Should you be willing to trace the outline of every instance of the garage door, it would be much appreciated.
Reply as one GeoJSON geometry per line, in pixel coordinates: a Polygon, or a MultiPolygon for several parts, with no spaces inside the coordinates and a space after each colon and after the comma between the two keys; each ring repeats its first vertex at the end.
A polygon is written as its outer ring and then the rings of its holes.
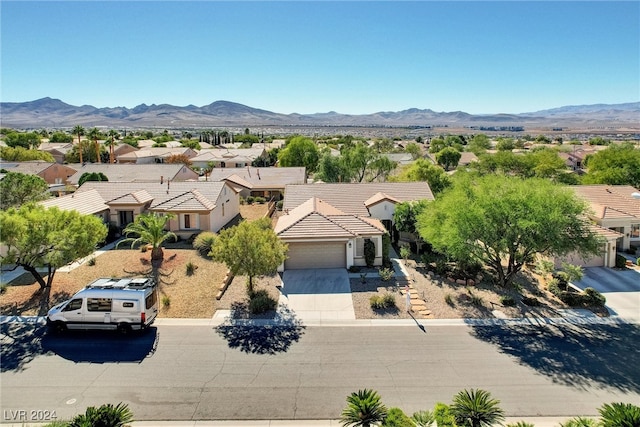
{"type": "Polygon", "coordinates": [[[285,262],[285,269],[331,268],[346,268],[346,247],[345,243],[320,242],[322,243],[289,243],[288,259],[285,262]]]}

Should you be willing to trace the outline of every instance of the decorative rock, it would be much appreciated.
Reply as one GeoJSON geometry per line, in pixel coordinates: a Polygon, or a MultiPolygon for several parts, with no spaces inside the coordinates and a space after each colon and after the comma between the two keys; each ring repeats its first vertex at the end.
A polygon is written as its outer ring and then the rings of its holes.
{"type": "Polygon", "coordinates": [[[465,285],[466,285],[466,280],[462,279],[456,279],[455,282],[456,284],[465,285]]]}

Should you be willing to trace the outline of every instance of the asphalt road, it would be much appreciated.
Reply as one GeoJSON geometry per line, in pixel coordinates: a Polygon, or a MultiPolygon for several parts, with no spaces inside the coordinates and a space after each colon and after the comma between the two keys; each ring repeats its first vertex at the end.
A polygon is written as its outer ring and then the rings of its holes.
{"type": "Polygon", "coordinates": [[[433,407],[437,401],[450,402],[453,395],[464,388],[483,388],[493,393],[509,416],[557,416],[596,415],[599,405],[613,401],[640,403],[640,353],[637,348],[640,337],[639,325],[527,326],[433,326],[422,329],[417,326],[351,327],[306,327],[293,321],[277,327],[265,328],[186,326],[159,326],[140,336],[120,337],[111,333],[77,332],[58,337],[45,334],[42,327],[23,324],[2,324],[2,361],[0,382],[3,422],[34,421],[54,411],[58,418],[69,418],[90,406],[123,401],[133,410],[136,420],[338,419],[348,394],[364,387],[377,390],[388,407],[399,407],[408,413],[433,407]],[[25,419],[15,417],[24,411],[25,419]]]}

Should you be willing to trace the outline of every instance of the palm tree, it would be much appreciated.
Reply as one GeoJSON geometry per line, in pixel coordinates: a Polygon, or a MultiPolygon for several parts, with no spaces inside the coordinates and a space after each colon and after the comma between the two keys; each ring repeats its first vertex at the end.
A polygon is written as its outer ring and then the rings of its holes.
{"type": "Polygon", "coordinates": [[[82,126],[78,125],[76,125],[73,129],[73,134],[77,135],[78,139],[78,143],[79,159],[81,165],[83,162],[83,158],[81,142],[81,136],[85,134],[85,130],[82,126]]]}
{"type": "Polygon", "coordinates": [[[618,403],[612,403],[610,404],[605,404],[600,408],[598,410],[601,416],[600,420],[603,427],[640,427],[640,407],[632,404],[618,403]]]}
{"type": "Polygon", "coordinates": [[[100,133],[98,129],[94,127],[90,130],[88,135],[90,139],[94,142],[95,151],[97,159],[96,162],[100,164],[100,152],[99,148],[98,139],[100,135],[100,133]]]}
{"type": "Polygon", "coordinates": [[[118,132],[112,129],[113,130],[109,130],[108,135],[110,138],[110,142],[106,143],[109,145],[110,153],[110,164],[111,164],[115,163],[114,154],[114,147],[118,144],[117,139],[119,139],[119,135],[118,132]]]}
{"type": "Polygon", "coordinates": [[[347,398],[348,405],[343,411],[341,417],[342,427],[350,426],[359,427],[369,427],[373,424],[381,422],[384,420],[387,414],[387,409],[380,401],[380,397],[377,392],[369,389],[365,389],[354,392],[347,398]]]}
{"type": "Polygon", "coordinates": [[[162,244],[169,239],[177,240],[177,236],[172,232],[165,229],[166,225],[175,216],[171,214],[162,215],[155,213],[141,214],[135,218],[134,222],[128,224],[123,231],[127,237],[118,243],[117,246],[124,243],[131,243],[131,247],[142,244],[151,246],[151,262],[162,262],[164,254],[162,248],[162,244]],[[136,237],[128,237],[131,235],[136,237]]]}
{"type": "Polygon", "coordinates": [[[454,398],[453,404],[450,407],[450,412],[455,418],[457,424],[472,427],[489,427],[504,420],[504,412],[499,406],[499,400],[492,398],[490,393],[484,390],[478,389],[477,390],[471,389],[470,391],[466,390],[460,391],[454,398]]]}

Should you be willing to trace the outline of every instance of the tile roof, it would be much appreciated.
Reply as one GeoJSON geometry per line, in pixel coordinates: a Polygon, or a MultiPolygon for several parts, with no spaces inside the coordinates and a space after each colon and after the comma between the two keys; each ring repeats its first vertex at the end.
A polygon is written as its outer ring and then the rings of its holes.
{"type": "Polygon", "coordinates": [[[577,195],[581,197],[590,204],[596,218],[602,219],[627,218],[635,218],[640,219],[640,191],[632,186],[620,185],[581,185],[568,187],[575,191],[577,195]],[[639,196],[633,197],[634,193],[639,196]]]}
{"type": "Polygon", "coordinates": [[[10,172],[17,172],[19,173],[36,175],[42,172],[52,166],[56,164],[55,162],[33,161],[19,162],[5,162],[3,161],[0,166],[10,172]]]}
{"type": "Polygon", "coordinates": [[[108,178],[109,182],[142,182],[161,181],[161,176],[164,181],[169,180],[173,180],[181,171],[184,165],[180,164],[116,164],[103,164],[90,164],[78,165],[76,173],[69,178],[70,183],[77,185],[81,176],[85,173],[102,173],[108,178]]]}
{"type": "Polygon", "coordinates": [[[46,207],[57,207],[62,210],[74,210],[84,215],[95,214],[102,212],[109,209],[109,207],[95,189],[80,193],[75,193],[43,201],[41,204],[46,207]]]}
{"type": "Polygon", "coordinates": [[[381,235],[386,232],[380,221],[369,218],[360,218],[343,212],[320,199],[313,197],[278,219],[275,229],[276,234],[283,239],[306,238],[350,238],[361,236],[381,235]]]}
{"type": "Polygon", "coordinates": [[[230,191],[236,191],[224,182],[185,181],[187,182],[173,182],[161,184],[157,182],[142,183],[106,182],[87,182],[77,189],[76,193],[93,190],[98,191],[105,202],[114,204],[127,203],[143,204],[151,201],[150,209],[162,211],[168,210],[175,211],[209,211],[215,208],[215,202],[225,187],[230,191]]]}
{"type": "Polygon", "coordinates": [[[317,197],[329,204],[346,213],[362,217],[370,217],[366,202],[371,199],[376,200],[374,196],[381,193],[400,202],[426,199],[433,200],[434,196],[426,182],[407,182],[397,183],[388,182],[384,183],[326,183],[295,185],[286,185],[283,209],[291,210],[313,197],[317,197]]]}
{"type": "Polygon", "coordinates": [[[242,168],[216,168],[212,170],[209,176],[209,180],[214,181],[221,181],[227,179],[246,187],[254,190],[280,188],[284,189],[285,185],[294,184],[304,184],[306,180],[306,173],[304,167],[246,167],[242,168]],[[241,183],[237,178],[242,179],[245,183],[241,183]],[[250,187],[246,186],[245,184],[250,183],[250,187]]]}

